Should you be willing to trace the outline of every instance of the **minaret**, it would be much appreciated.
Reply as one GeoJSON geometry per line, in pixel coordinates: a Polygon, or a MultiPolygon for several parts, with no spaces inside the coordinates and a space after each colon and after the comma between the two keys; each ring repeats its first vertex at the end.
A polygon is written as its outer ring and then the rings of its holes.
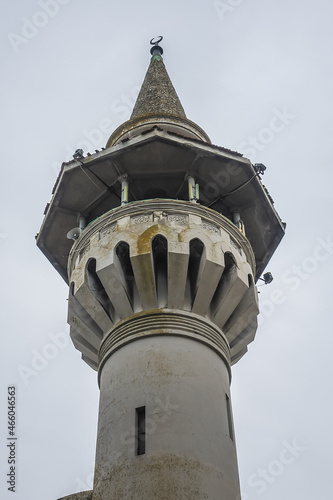
{"type": "Polygon", "coordinates": [[[231,367],[246,353],[248,344],[253,341],[257,328],[258,302],[256,284],[284,234],[284,226],[274,208],[272,199],[260,181],[265,166],[252,163],[240,154],[212,144],[204,131],[187,118],[163,63],[160,39],[151,41],[151,61],[131,117],[112,134],[104,150],[84,156],[82,151],[76,151],[73,161],[63,164],[37,240],[38,245],[69,286],[68,320],[73,344],[82,354],[82,359],[98,372],[100,396],[95,472],[93,491],[71,495],[69,499],[92,500],[240,500],[240,491],[230,391],[231,367]]]}

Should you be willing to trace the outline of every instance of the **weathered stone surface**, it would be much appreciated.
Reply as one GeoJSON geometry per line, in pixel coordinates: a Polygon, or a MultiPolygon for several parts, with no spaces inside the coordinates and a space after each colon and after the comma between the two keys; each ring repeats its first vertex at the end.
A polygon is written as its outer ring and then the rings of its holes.
{"type": "Polygon", "coordinates": [[[149,114],[170,114],[186,118],[186,115],[164,65],[162,58],[157,58],[153,58],[148,69],[143,83],[131,116],[132,119],[149,114]]]}
{"type": "MultiPolygon", "coordinates": [[[[137,341],[123,345],[108,358],[101,369],[100,390],[101,390],[93,500],[235,500],[239,499],[239,483],[235,442],[230,437],[226,397],[230,398],[230,374],[227,360],[223,360],[211,347],[194,340],[195,334],[204,334],[204,320],[196,321],[194,313],[187,313],[187,325],[175,321],[161,321],[155,336],[141,336],[134,320],[133,331],[138,333],[137,341]],[[138,456],[136,451],[135,409],[145,405],[146,433],[146,447],[144,455],[138,456]],[[187,336],[191,327],[192,318],[192,338],[187,336]]],[[[153,333],[154,319],[147,316],[146,331],[153,333]]]]}

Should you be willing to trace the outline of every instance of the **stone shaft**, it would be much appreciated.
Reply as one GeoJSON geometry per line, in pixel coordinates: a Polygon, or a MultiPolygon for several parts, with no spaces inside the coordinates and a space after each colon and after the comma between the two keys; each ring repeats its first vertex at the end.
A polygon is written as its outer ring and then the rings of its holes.
{"type": "MultiPolygon", "coordinates": [[[[101,391],[93,500],[106,500],[111,498],[143,500],[148,498],[152,500],[187,499],[236,500],[239,494],[239,485],[236,452],[233,434],[233,428],[229,429],[227,400],[230,400],[228,363],[210,347],[197,341],[194,332],[203,328],[203,321],[192,318],[193,333],[180,313],[174,322],[174,327],[165,327],[154,331],[138,327],[135,317],[127,324],[127,328],[136,330],[137,341],[126,344],[112,354],[103,365],[100,376],[100,387],[101,391]],[[137,408],[145,408],[145,454],[138,454],[137,408]]],[[[163,312],[156,323],[163,324],[163,312]]]]}

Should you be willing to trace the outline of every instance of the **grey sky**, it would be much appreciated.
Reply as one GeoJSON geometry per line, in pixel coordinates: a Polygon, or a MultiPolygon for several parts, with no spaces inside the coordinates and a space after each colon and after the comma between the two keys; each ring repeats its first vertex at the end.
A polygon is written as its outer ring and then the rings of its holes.
{"type": "Polygon", "coordinates": [[[275,201],[276,209],[287,224],[286,235],[267,269],[275,275],[272,285],[259,287],[262,311],[260,328],[248,354],[233,368],[232,395],[243,500],[265,500],[329,498],[331,494],[331,462],[333,405],[330,399],[332,374],[331,351],[333,345],[331,328],[333,251],[332,206],[332,118],[333,60],[332,3],[328,0],[250,0],[134,1],[114,2],[103,0],[21,0],[3,5],[1,25],[2,45],[1,111],[2,123],[0,250],[2,258],[1,289],[1,403],[0,498],[24,500],[52,500],[90,486],[94,460],[98,402],[97,374],[81,361],[79,352],[66,339],[67,286],[35,245],[34,237],[40,226],[60,166],[79,145],[91,152],[107,143],[106,118],[111,131],[128,118],[149,63],[149,39],[163,34],[164,61],[187,115],[207,132],[214,144],[237,150],[268,166],[263,181],[275,201]],[[7,385],[17,384],[18,466],[17,494],[6,491],[7,462],[7,385]],[[293,446],[294,460],[286,464],[284,449],[293,446]]]}

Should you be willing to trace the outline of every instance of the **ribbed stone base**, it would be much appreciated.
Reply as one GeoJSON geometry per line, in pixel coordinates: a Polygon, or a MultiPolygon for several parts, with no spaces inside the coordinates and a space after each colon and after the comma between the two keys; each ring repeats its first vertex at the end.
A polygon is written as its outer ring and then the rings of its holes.
{"type": "Polygon", "coordinates": [[[99,366],[99,379],[104,364],[112,354],[126,344],[139,340],[145,337],[172,336],[186,337],[204,344],[211,348],[224,360],[231,379],[230,362],[230,350],[226,339],[222,332],[215,324],[210,321],[192,313],[178,310],[159,309],[137,313],[124,320],[119,322],[103,339],[99,352],[100,363],[99,366]]]}

